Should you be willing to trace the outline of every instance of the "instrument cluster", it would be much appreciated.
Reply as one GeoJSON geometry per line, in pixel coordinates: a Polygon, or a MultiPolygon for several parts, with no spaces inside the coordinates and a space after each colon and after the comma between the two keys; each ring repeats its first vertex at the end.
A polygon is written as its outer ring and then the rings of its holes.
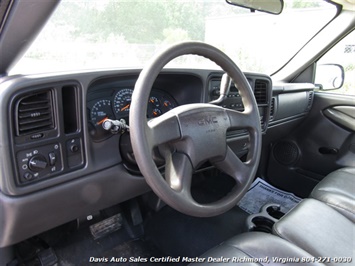
{"type": "MultiPolygon", "coordinates": [[[[88,112],[90,132],[91,136],[96,140],[101,140],[110,136],[110,133],[102,128],[102,124],[106,119],[117,120],[124,119],[129,125],[129,114],[133,92],[133,88],[127,87],[114,89],[109,94],[98,95],[92,100],[88,102],[88,112]]],[[[159,116],[164,113],[165,113],[177,106],[175,99],[166,92],[158,89],[153,89],[148,101],[147,118],[154,118],[159,116]]]]}

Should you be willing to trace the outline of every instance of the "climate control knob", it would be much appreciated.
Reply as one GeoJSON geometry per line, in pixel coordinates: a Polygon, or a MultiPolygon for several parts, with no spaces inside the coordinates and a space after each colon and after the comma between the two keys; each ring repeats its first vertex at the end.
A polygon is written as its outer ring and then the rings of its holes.
{"type": "Polygon", "coordinates": [[[45,157],[41,155],[34,155],[29,161],[29,169],[35,172],[38,172],[46,168],[48,164],[48,163],[45,157]]]}

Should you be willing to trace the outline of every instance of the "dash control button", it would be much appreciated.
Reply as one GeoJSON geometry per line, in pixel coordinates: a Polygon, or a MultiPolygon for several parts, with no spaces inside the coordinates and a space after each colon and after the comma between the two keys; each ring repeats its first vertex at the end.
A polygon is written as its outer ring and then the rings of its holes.
{"type": "Polygon", "coordinates": [[[69,168],[71,168],[79,166],[83,164],[83,159],[81,139],[79,138],[75,138],[71,139],[66,142],[67,156],[67,161],[69,168]]]}
{"type": "Polygon", "coordinates": [[[26,172],[24,175],[24,178],[27,180],[32,180],[33,179],[33,175],[30,173],[26,172]]]}
{"type": "Polygon", "coordinates": [[[70,154],[75,154],[80,151],[80,139],[78,138],[74,138],[76,139],[72,139],[68,141],[67,142],[66,147],[67,145],[67,150],[69,153],[70,154]]]}
{"type": "Polygon", "coordinates": [[[75,144],[73,144],[70,146],[70,150],[74,153],[78,152],[79,150],[79,146],[75,144]]]}
{"type": "Polygon", "coordinates": [[[56,154],[53,152],[52,152],[48,154],[49,160],[49,164],[52,166],[54,166],[57,160],[56,154]]]}

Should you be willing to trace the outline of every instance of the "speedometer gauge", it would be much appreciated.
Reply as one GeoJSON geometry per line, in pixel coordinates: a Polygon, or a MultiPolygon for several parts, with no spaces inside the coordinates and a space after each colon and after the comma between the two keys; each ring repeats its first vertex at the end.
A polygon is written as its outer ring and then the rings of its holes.
{"type": "Polygon", "coordinates": [[[114,98],[114,109],[116,113],[127,112],[127,116],[130,109],[131,102],[133,91],[133,89],[126,88],[118,91],[114,98]]]}

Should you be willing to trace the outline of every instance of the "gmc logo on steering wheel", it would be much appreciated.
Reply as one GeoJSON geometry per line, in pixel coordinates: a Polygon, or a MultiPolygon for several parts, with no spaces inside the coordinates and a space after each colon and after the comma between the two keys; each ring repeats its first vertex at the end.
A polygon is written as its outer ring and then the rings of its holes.
{"type": "Polygon", "coordinates": [[[202,126],[203,125],[207,125],[215,123],[218,123],[217,117],[213,116],[208,116],[198,121],[198,125],[202,126]]]}

